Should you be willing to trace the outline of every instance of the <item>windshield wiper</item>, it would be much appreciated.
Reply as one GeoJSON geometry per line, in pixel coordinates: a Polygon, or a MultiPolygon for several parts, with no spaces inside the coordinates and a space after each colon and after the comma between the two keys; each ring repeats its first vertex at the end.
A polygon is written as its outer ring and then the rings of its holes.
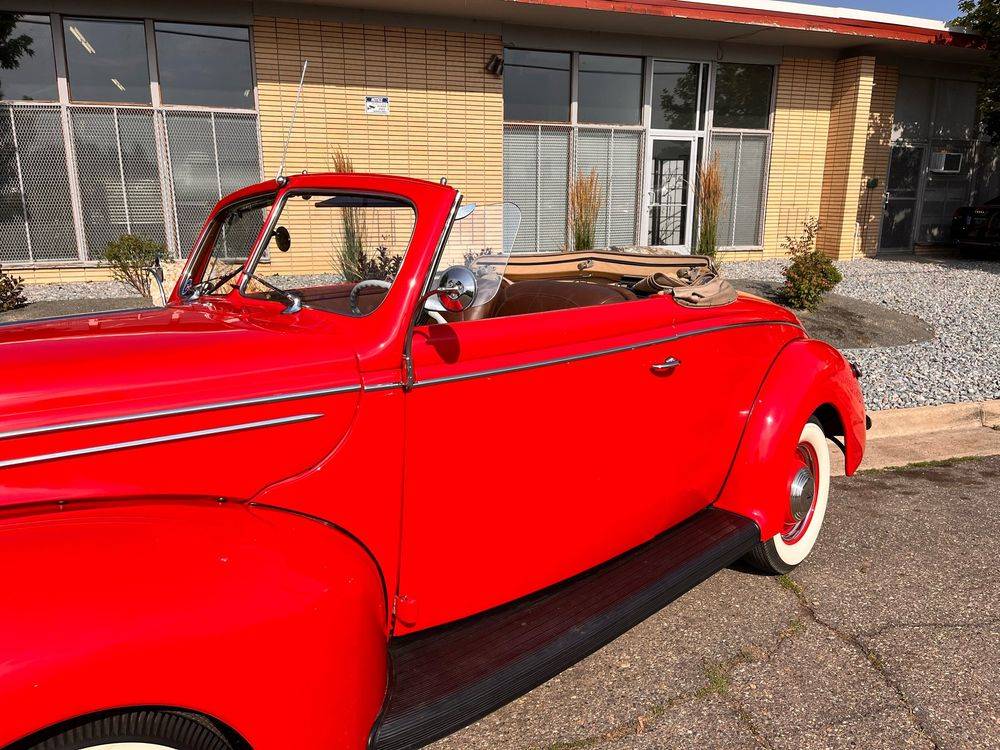
{"type": "Polygon", "coordinates": [[[272,284],[255,274],[251,273],[250,277],[272,290],[283,296],[288,302],[288,306],[281,312],[284,314],[291,314],[298,313],[302,308],[302,297],[298,294],[294,292],[282,289],[277,286],[272,284]]]}

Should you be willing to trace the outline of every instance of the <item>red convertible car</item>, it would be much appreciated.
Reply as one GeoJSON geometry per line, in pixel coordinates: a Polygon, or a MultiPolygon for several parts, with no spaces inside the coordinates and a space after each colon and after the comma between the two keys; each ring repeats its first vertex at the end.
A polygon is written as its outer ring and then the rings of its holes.
{"type": "Polygon", "coordinates": [[[389,176],[318,174],[280,178],[230,194],[212,211],[167,306],[0,326],[0,747],[212,750],[418,747],[460,728],[529,690],[615,638],[720,569],[744,558],[771,574],[790,571],[813,549],[828,506],[830,439],[844,451],[849,475],[863,459],[866,419],[856,371],[833,347],[808,337],[792,313],[752,296],[698,302],[661,282],[702,273],[705,259],[596,254],[506,257],[456,241],[461,194],[447,185],[389,176]],[[278,275],[282,252],[302,253],[316,276],[278,275]]]}

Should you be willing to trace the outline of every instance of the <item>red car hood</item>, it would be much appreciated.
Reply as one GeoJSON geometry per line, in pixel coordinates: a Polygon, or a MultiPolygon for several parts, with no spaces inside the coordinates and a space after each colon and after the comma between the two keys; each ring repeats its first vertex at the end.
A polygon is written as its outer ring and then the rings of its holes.
{"type": "Polygon", "coordinates": [[[162,410],[174,407],[356,384],[359,378],[352,346],[317,325],[316,313],[291,316],[250,314],[220,306],[205,304],[108,313],[0,326],[0,432],[35,426],[150,409],[162,410]]]}

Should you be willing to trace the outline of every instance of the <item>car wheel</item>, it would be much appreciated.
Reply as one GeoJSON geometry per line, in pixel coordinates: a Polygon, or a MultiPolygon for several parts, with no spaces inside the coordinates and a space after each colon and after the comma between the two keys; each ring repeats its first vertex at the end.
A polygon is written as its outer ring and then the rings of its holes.
{"type": "Polygon", "coordinates": [[[71,728],[30,747],[29,750],[232,750],[233,746],[208,722],[194,715],[160,711],[140,710],[106,716],[71,728]]]}
{"type": "Polygon", "coordinates": [[[768,574],[783,574],[789,572],[804,560],[813,549],[824,519],[827,506],[830,480],[830,455],[827,439],[819,422],[812,418],[803,428],[789,465],[788,494],[782,531],[770,539],[760,543],[745,558],[754,567],[768,574]]]}

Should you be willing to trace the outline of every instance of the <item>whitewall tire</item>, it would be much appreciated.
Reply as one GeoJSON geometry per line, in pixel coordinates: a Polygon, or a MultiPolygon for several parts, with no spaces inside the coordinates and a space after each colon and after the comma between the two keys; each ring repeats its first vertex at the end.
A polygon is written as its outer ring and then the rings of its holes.
{"type": "Polygon", "coordinates": [[[788,494],[781,530],[772,538],[758,544],[747,556],[747,562],[766,573],[779,574],[787,573],[802,562],[812,551],[821,529],[827,508],[830,484],[830,454],[827,439],[819,423],[813,418],[802,429],[793,458],[789,461],[788,494]]]}

